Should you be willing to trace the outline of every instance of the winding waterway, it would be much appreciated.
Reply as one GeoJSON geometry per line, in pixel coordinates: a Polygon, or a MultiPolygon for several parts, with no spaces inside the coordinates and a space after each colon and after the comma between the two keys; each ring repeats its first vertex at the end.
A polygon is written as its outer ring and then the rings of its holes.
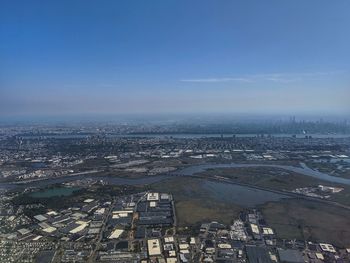
{"type": "Polygon", "coordinates": [[[226,168],[238,168],[261,167],[268,167],[281,169],[301,174],[307,176],[313,177],[318,179],[330,182],[335,183],[350,185],[350,179],[333,176],[321,172],[316,170],[314,170],[308,167],[303,163],[301,163],[301,167],[289,166],[290,165],[260,164],[245,164],[229,163],[227,164],[207,164],[191,166],[185,168],[179,171],[173,172],[178,175],[189,176],[202,172],[209,169],[226,168]]]}
{"type": "Polygon", "coordinates": [[[318,179],[334,183],[350,185],[350,179],[333,176],[312,169],[303,164],[299,167],[285,165],[263,164],[248,164],[229,163],[225,164],[209,164],[195,165],[184,168],[177,171],[166,174],[155,176],[150,176],[139,178],[124,178],[109,176],[100,176],[89,174],[83,174],[67,176],[55,178],[51,178],[35,181],[30,181],[26,183],[0,183],[0,189],[12,189],[18,187],[42,187],[54,184],[69,182],[82,179],[89,178],[99,179],[115,185],[140,185],[156,183],[170,178],[176,176],[191,176],[209,169],[226,168],[238,168],[261,167],[269,167],[281,169],[301,174],[306,176],[310,176],[318,179]]]}
{"type": "Polygon", "coordinates": [[[269,167],[276,168],[294,172],[326,181],[336,183],[350,185],[350,179],[342,178],[329,175],[312,169],[303,164],[299,167],[283,165],[255,164],[247,164],[229,163],[227,164],[211,164],[195,165],[184,168],[174,172],[156,176],[149,176],[138,178],[124,178],[109,176],[98,176],[98,174],[88,173],[74,175],[55,178],[44,179],[42,180],[17,183],[0,183],[0,189],[9,189],[29,187],[35,187],[42,188],[51,185],[89,178],[102,180],[110,184],[117,185],[146,185],[156,183],[179,176],[184,177],[189,177],[194,176],[199,179],[203,190],[209,196],[220,202],[227,202],[249,207],[265,203],[271,201],[276,201],[292,197],[277,191],[271,191],[257,188],[252,186],[238,185],[234,183],[209,180],[204,178],[200,178],[195,175],[208,169],[225,168],[269,167]]]}

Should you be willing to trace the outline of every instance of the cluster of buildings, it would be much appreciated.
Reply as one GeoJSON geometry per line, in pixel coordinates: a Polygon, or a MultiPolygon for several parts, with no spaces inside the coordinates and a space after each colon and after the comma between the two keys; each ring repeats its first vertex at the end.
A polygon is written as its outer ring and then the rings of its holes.
{"type": "Polygon", "coordinates": [[[172,195],[166,193],[148,192],[126,197],[123,203],[117,201],[113,206],[111,211],[111,215],[107,220],[102,240],[104,248],[97,252],[96,257],[96,261],[107,262],[138,262],[142,259],[144,259],[162,256],[164,259],[161,247],[161,240],[164,236],[175,233],[175,229],[176,219],[174,207],[174,201],[172,195]]]}
{"type": "Polygon", "coordinates": [[[333,194],[338,193],[344,190],[344,188],[340,187],[327,186],[321,185],[316,186],[318,187],[308,187],[296,188],[293,192],[311,197],[323,199],[327,199],[331,197],[330,194],[333,194]]]}
{"type": "MultiPolygon", "coordinates": [[[[17,225],[12,228],[4,229],[5,225],[1,226],[2,253],[6,254],[9,262],[35,262],[42,250],[46,251],[52,258],[59,258],[60,262],[85,262],[89,257],[98,262],[125,262],[122,260],[140,260],[148,257],[147,251],[151,251],[148,240],[157,240],[165,235],[175,234],[175,219],[174,201],[172,195],[166,193],[148,192],[143,192],[124,196],[120,196],[110,200],[103,200],[88,198],[65,209],[48,210],[44,213],[36,214],[31,217],[25,216],[26,220],[22,221],[23,225],[17,225]],[[27,257],[25,253],[19,253],[20,246],[28,244],[28,248],[35,247],[31,250],[31,256],[27,257]],[[59,253],[48,253],[52,250],[61,252],[59,253]],[[50,248],[42,244],[53,244],[50,248]]],[[[24,214],[17,213],[16,217],[21,218],[24,214]]],[[[5,216],[6,220],[15,220],[5,216]]]]}
{"type": "Polygon", "coordinates": [[[96,225],[98,226],[104,216],[103,212],[109,204],[108,202],[101,203],[101,202],[90,199],[86,199],[84,202],[75,204],[75,206],[65,209],[56,211],[52,210],[47,211],[46,213],[34,215],[26,224],[15,232],[6,235],[6,238],[10,240],[29,241],[50,240],[73,241],[87,241],[95,238],[94,229],[96,225]]]}
{"type": "Polygon", "coordinates": [[[43,260],[47,258],[52,259],[54,255],[55,251],[57,247],[57,244],[49,241],[43,242],[38,241],[32,242],[21,242],[6,240],[0,240],[0,261],[6,263],[29,262],[46,262],[43,260]]]}
{"type": "Polygon", "coordinates": [[[233,220],[233,223],[229,226],[215,222],[202,224],[198,237],[189,239],[194,240],[193,244],[198,243],[197,248],[199,252],[199,257],[189,262],[204,262],[241,263],[245,262],[254,263],[272,263],[276,262],[287,263],[307,263],[342,262],[350,262],[350,249],[336,249],[332,244],[307,242],[292,240],[281,240],[277,239],[275,231],[267,225],[260,212],[256,210],[241,212],[240,218],[233,220]]]}
{"type": "MultiPolygon", "coordinates": [[[[202,224],[198,233],[187,234],[178,231],[176,214],[173,196],[167,193],[149,192],[116,196],[110,200],[102,199],[97,195],[85,198],[64,209],[47,209],[41,204],[20,205],[15,209],[9,205],[6,195],[0,195],[0,262],[71,262],[176,263],[199,262],[239,263],[308,262],[314,263],[333,262],[350,262],[350,250],[339,249],[330,244],[278,240],[274,229],[268,226],[263,217],[256,209],[243,213],[228,226],[217,222],[207,222],[202,224]],[[39,211],[31,215],[25,214],[24,210],[39,211]]],[[[38,180],[95,171],[106,171],[127,176],[136,174],[153,175],[168,173],[186,165],[221,161],[286,162],[291,161],[295,163],[305,161],[316,169],[320,167],[336,176],[348,173],[350,169],[349,147],[350,138],[299,138],[293,137],[251,136],[181,137],[161,136],[148,137],[98,136],[112,129],[106,127],[99,127],[99,132],[93,136],[81,136],[81,132],[93,133],[95,129],[85,128],[65,129],[52,135],[52,129],[40,127],[40,131],[45,131],[49,136],[42,136],[34,130],[27,136],[20,135],[29,131],[23,128],[6,130],[7,136],[0,132],[0,181],[38,180]]],[[[323,185],[295,189],[296,193],[319,198],[327,198],[332,194],[340,192],[344,188],[323,185]]],[[[82,179],[65,184],[68,186],[90,187],[99,181],[95,179],[82,179]]],[[[132,127],[119,127],[116,132],[132,132],[132,127]]]]}
{"type": "MultiPolygon", "coordinates": [[[[259,136],[219,136],[207,137],[195,136],[191,137],[151,136],[97,136],[81,136],[60,131],[51,136],[39,136],[33,135],[23,136],[19,135],[5,136],[0,141],[0,179],[17,180],[43,179],[52,177],[65,176],[81,172],[83,167],[85,172],[91,161],[94,165],[92,169],[102,170],[107,167],[119,172],[138,173],[153,175],[170,172],[180,167],[179,163],[174,162],[174,160],[184,160],[188,163],[196,163],[207,160],[214,161],[303,161],[308,160],[318,166],[321,162],[331,166],[330,172],[339,170],[341,174],[346,173],[350,170],[349,138],[306,138],[259,136]],[[161,166],[155,163],[160,160],[162,161],[161,166]],[[67,142],[71,147],[66,147],[67,142]],[[59,154],[55,149],[59,149],[59,154]]],[[[23,135],[23,130],[19,130],[23,135]]]]}
{"type": "Polygon", "coordinates": [[[176,215],[173,196],[167,193],[151,192],[143,192],[116,197],[110,200],[100,200],[96,198],[87,198],[66,209],[58,210],[48,210],[44,213],[33,215],[24,225],[15,227],[17,231],[1,235],[0,248],[1,262],[74,262],[137,263],[184,263],[207,262],[230,263],[272,263],[276,262],[299,263],[350,262],[350,249],[338,249],[331,244],[306,242],[291,240],[279,240],[276,235],[275,230],[268,226],[259,210],[246,210],[228,226],[218,222],[203,223],[200,227],[198,234],[187,234],[178,231],[176,215]]]}

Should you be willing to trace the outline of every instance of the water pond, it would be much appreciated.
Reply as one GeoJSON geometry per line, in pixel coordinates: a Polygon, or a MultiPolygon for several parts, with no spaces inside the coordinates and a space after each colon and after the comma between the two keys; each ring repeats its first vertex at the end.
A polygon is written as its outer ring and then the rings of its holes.
{"type": "Polygon", "coordinates": [[[34,192],[30,194],[31,197],[38,198],[46,198],[64,196],[69,196],[73,194],[73,192],[78,190],[81,188],[73,187],[54,187],[50,188],[34,192]]]}

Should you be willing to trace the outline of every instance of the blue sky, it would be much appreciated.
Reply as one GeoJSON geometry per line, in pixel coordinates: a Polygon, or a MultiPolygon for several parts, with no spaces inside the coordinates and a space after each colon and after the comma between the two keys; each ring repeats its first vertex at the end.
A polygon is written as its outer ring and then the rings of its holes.
{"type": "Polygon", "coordinates": [[[2,0],[0,11],[0,116],[33,115],[51,115],[137,113],[201,113],[214,112],[285,114],[350,114],[350,1],[299,0],[289,1],[272,0],[210,1],[169,0],[135,1],[104,0],[96,1],[83,0],[37,1],[2,0]]]}

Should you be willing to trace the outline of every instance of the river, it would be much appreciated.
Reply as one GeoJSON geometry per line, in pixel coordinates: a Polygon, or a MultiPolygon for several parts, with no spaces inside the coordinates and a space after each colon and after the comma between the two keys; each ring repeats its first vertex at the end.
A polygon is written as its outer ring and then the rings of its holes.
{"type": "MultiPolygon", "coordinates": [[[[208,169],[223,168],[267,167],[272,167],[294,172],[331,182],[350,185],[350,179],[341,178],[325,174],[311,169],[304,164],[298,167],[283,165],[253,164],[246,164],[231,163],[227,164],[211,164],[195,165],[184,168],[174,172],[156,176],[147,176],[140,178],[125,178],[106,176],[98,176],[91,173],[78,174],[64,177],[46,179],[24,183],[0,183],[0,189],[9,189],[29,187],[37,187],[42,188],[54,184],[69,182],[86,178],[90,178],[99,179],[114,185],[144,185],[156,183],[180,176],[186,177],[194,176],[199,173],[208,169]]],[[[233,183],[228,183],[204,179],[199,179],[203,189],[207,195],[221,202],[231,202],[243,206],[250,207],[272,201],[277,201],[286,198],[290,198],[290,196],[280,193],[242,185],[237,185],[233,183]]]]}
{"type": "Polygon", "coordinates": [[[197,173],[199,173],[209,169],[226,168],[238,168],[261,167],[266,167],[277,168],[297,173],[307,176],[310,176],[322,180],[334,183],[338,183],[348,185],[350,185],[350,179],[333,176],[312,169],[308,167],[303,163],[301,163],[301,167],[289,166],[290,165],[260,164],[245,164],[230,163],[226,164],[207,164],[190,166],[183,169],[179,171],[175,171],[176,174],[184,176],[191,176],[197,173]]]}
{"type": "Polygon", "coordinates": [[[103,180],[111,184],[120,185],[140,185],[156,183],[170,178],[176,176],[192,176],[208,169],[225,168],[236,168],[259,167],[268,167],[277,168],[301,174],[306,176],[310,176],[318,179],[334,183],[350,185],[350,179],[333,176],[311,169],[302,163],[301,167],[297,167],[285,165],[253,164],[247,164],[230,163],[226,164],[209,164],[195,165],[184,168],[177,171],[166,174],[155,176],[147,176],[140,178],[124,178],[108,176],[98,176],[90,174],[82,174],[52,178],[34,181],[30,181],[26,183],[0,183],[0,189],[12,189],[18,187],[43,187],[54,184],[69,182],[86,178],[91,178],[103,180]]]}

